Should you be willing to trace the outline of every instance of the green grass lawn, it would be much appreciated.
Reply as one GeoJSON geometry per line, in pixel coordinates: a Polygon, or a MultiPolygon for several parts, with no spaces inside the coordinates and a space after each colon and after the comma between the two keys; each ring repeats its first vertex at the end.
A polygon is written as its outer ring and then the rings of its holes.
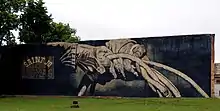
{"type": "Polygon", "coordinates": [[[220,99],[210,99],[194,98],[196,99],[190,98],[159,98],[137,99],[109,99],[81,98],[59,97],[10,97],[6,98],[0,98],[0,111],[220,111],[220,99]],[[69,107],[71,106],[73,100],[78,100],[80,105],[80,109],[74,109],[69,107]]]}

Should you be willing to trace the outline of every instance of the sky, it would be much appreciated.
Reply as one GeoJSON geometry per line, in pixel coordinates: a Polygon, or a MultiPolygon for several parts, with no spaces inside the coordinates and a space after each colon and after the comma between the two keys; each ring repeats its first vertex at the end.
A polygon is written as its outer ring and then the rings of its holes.
{"type": "Polygon", "coordinates": [[[198,34],[215,34],[215,62],[220,62],[220,38],[217,36],[220,36],[220,0],[44,0],[48,9],[48,12],[52,14],[52,16],[56,22],[60,22],[69,23],[71,27],[77,29],[77,35],[81,37],[82,40],[96,40],[109,39],[142,37],[165,36],[177,35],[198,34]]]}

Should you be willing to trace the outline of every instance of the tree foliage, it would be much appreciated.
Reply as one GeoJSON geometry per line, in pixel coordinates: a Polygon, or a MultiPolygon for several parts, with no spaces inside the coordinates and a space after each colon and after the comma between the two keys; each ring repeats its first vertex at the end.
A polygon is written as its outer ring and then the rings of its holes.
{"type": "Polygon", "coordinates": [[[12,30],[16,30],[19,29],[19,35],[18,39],[22,42],[27,43],[37,43],[56,42],[76,42],[80,40],[78,36],[76,36],[76,29],[70,27],[69,24],[65,24],[60,22],[58,23],[54,22],[51,14],[48,14],[47,8],[44,3],[43,0],[1,0],[0,3],[0,44],[1,46],[3,42],[6,42],[8,46],[9,45],[11,44],[15,44],[15,37],[12,32],[12,30]]]}
{"type": "Polygon", "coordinates": [[[20,23],[19,34],[19,38],[21,42],[30,43],[42,43],[46,42],[45,39],[47,37],[48,33],[51,29],[51,25],[52,21],[51,15],[48,15],[48,13],[46,7],[42,6],[44,5],[44,2],[42,0],[36,1],[32,0],[27,2],[27,5],[24,10],[22,14],[21,13],[20,23]]]}
{"type": "Polygon", "coordinates": [[[19,12],[21,12],[25,5],[25,0],[0,0],[0,45],[3,45],[3,42],[6,42],[7,44],[8,45],[15,44],[15,37],[11,31],[17,29],[19,24],[19,12]]]}
{"type": "Polygon", "coordinates": [[[27,3],[27,7],[25,8],[20,20],[21,24],[20,27],[21,25],[19,36],[20,34],[20,38],[19,38],[21,42],[30,43],[38,43],[57,42],[75,42],[79,40],[79,37],[75,35],[77,30],[70,28],[69,24],[58,23],[54,22],[52,17],[48,13],[47,9],[44,5],[44,2],[41,0],[36,1],[32,0],[27,3]]]}
{"type": "Polygon", "coordinates": [[[80,40],[79,36],[76,36],[76,34],[77,30],[72,28],[71,28],[69,24],[65,24],[60,22],[59,23],[53,22],[52,25],[52,29],[50,34],[47,40],[49,42],[69,42],[71,43],[76,42],[80,40]]]}

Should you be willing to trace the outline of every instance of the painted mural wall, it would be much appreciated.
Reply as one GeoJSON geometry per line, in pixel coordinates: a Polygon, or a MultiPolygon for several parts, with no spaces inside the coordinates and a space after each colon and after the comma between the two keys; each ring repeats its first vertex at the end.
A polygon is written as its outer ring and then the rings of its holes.
{"type": "Polygon", "coordinates": [[[202,35],[189,35],[165,37],[136,38],[126,39],[105,40],[89,41],[82,41],[79,43],[66,43],[60,42],[48,43],[43,45],[35,44],[29,44],[10,47],[5,47],[1,52],[1,72],[7,72],[2,74],[1,83],[3,89],[2,93],[7,94],[44,95],[60,95],[83,96],[110,96],[133,97],[211,97],[211,73],[212,41],[215,36],[206,34],[202,35]]]}

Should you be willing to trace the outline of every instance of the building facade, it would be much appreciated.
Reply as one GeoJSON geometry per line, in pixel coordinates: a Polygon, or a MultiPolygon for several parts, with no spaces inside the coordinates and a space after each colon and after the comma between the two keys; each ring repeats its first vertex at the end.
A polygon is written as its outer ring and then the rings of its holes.
{"type": "Polygon", "coordinates": [[[214,93],[214,55],[214,35],[208,34],[203,34],[199,35],[190,35],[159,37],[131,38],[129,39],[102,40],[88,41],[82,41],[78,43],[67,43],[59,42],[43,44],[27,44],[14,46],[2,47],[0,49],[1,56],[0,63],[0,72],[1,70],[0,85],[2,94],[19,95],[53,95],[88,96],[109,96],[132,97],[212,97],[214,93]]]}
{"type": "Polygon", "coordinates": [[[220,63],[215,63],[215,95],[216,97],[220,97],[220,63]]]}

